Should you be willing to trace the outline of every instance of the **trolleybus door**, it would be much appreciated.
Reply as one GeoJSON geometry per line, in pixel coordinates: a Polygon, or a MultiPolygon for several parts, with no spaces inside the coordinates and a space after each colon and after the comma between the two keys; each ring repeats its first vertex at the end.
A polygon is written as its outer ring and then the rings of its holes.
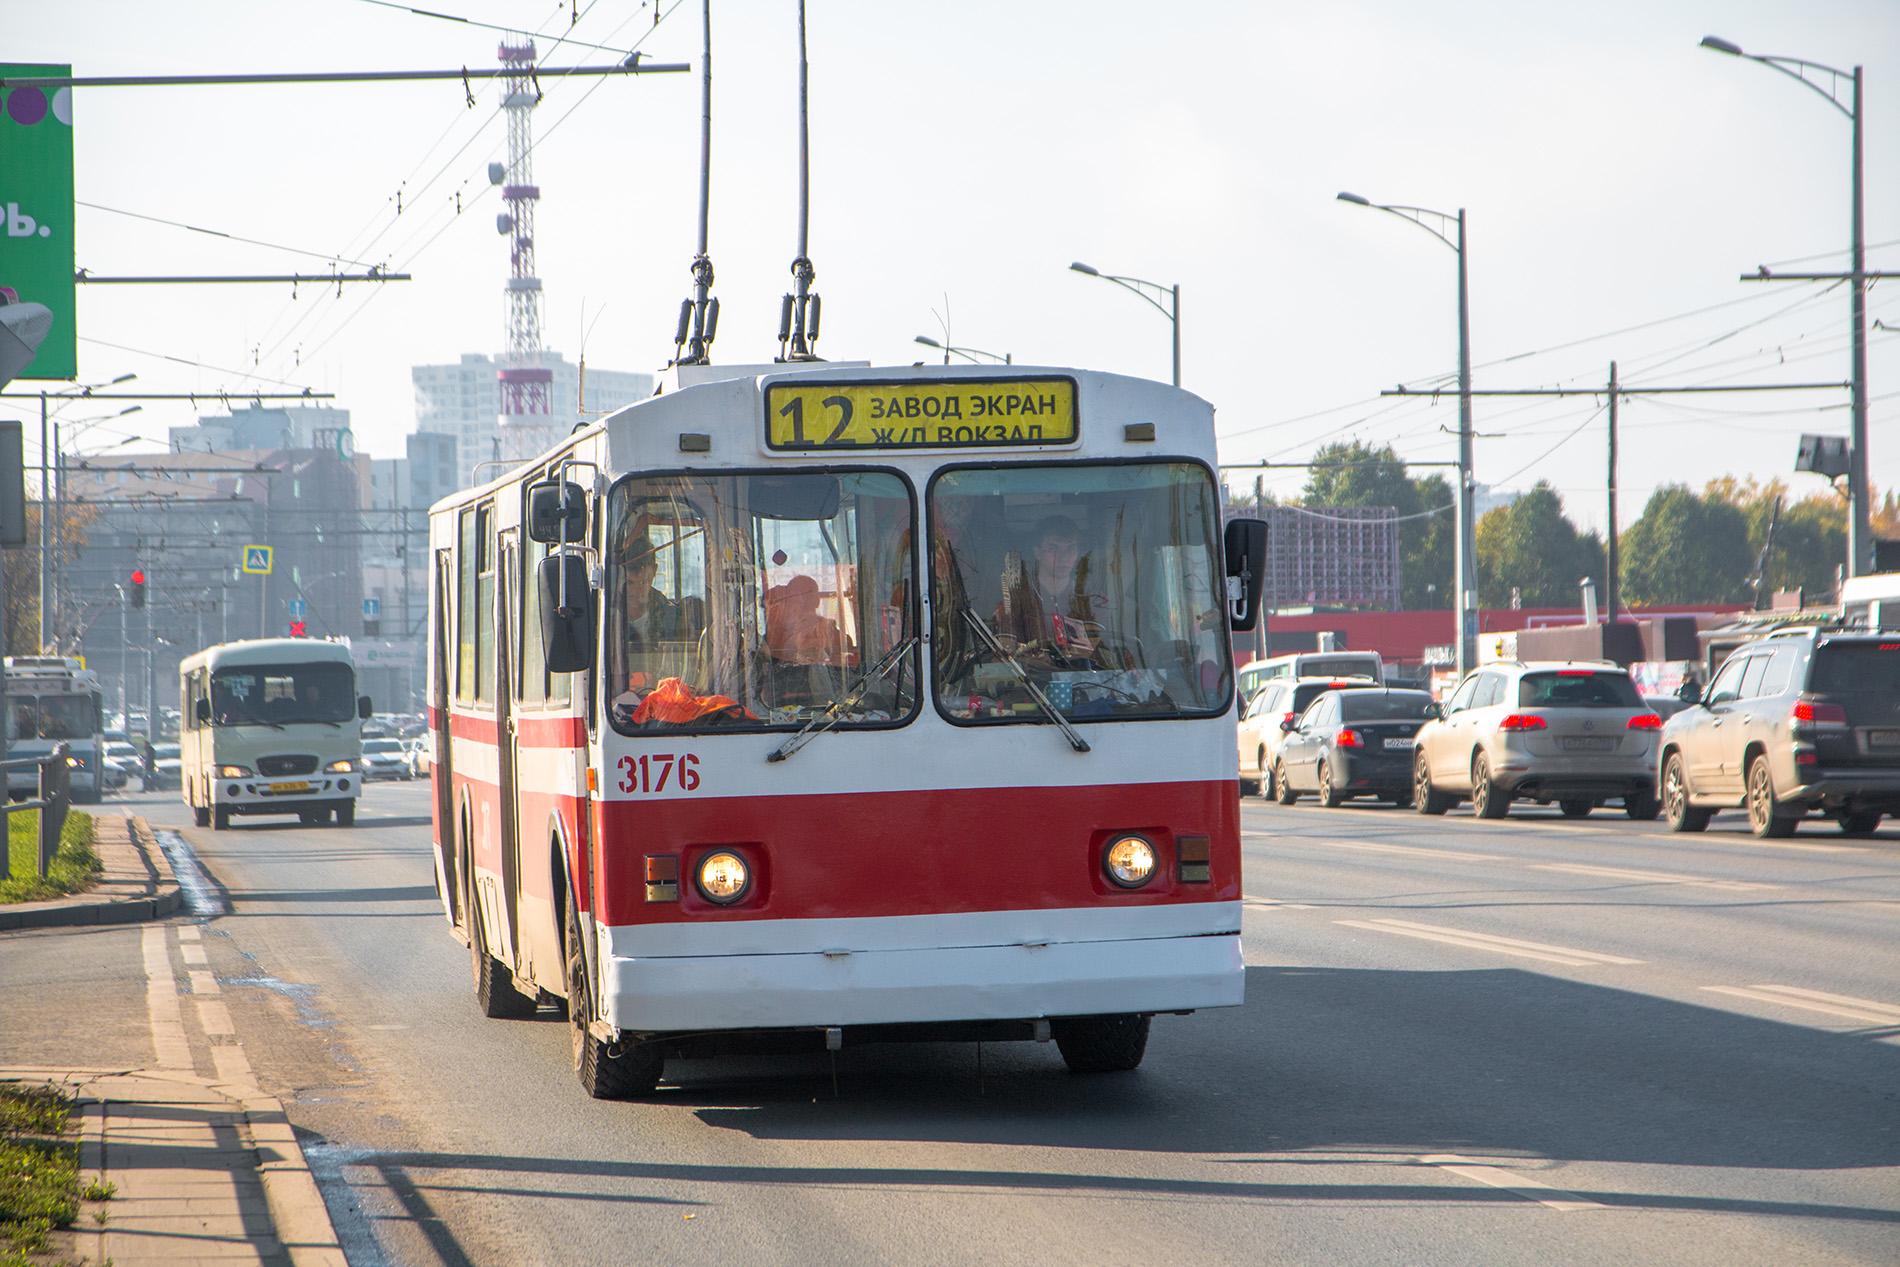
{"type": "Polygon", "coordinates": [[[441,549],[435,555],[434,619],[432,623],[431,740],[433,755],[430,772],[435,801],[436,848],[453,924],[464,925],[467,913],[462,909],[465,878],[459,875],[453,790],[450,731],[451,698],[449,669],[453,645],[449,634],[455,595],[454,573],[449,549],[441,549]]]}
{"type": "Polygon", "coordinates": [[[516,719],[514,710],[515,666],[519,619],[517,598],[519,559],[518,528],[506,528],[498,532],[498,561],[495,590],[495,653],[492,658],[496,712],[497,755],[501,864],[500,927],[508,965],[518,970],[521,966],[518,930],[520,905],[519,820],[516,719]]]}

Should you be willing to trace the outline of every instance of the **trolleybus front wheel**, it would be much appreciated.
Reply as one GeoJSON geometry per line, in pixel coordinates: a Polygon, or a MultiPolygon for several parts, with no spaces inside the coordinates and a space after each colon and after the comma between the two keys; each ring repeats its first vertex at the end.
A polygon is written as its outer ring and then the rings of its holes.
{"type": "Polygon", "coordinates": [[[1144,1056],[1152,1018],[1144,1013],[1059,1019],[1052,1022],[1053,1037],[1068,1068],[1075,1073],[1123,1072],[1138,1068],[1144,1056]]]}
{"type": "Polygon", "coordinates": [[[588,1027],[593,1011],[590,985],[581,942],[582,937],[573,891],[568,887],[566,898],[565,943],[565,965],[573,1068],[580,1083],[593,1099],[617,1099],[650,1093],[656,1088],[663,1069],[664,1057],[654,1044],[633,1042],[607,1043],[594,1036],[588,1027]]]}

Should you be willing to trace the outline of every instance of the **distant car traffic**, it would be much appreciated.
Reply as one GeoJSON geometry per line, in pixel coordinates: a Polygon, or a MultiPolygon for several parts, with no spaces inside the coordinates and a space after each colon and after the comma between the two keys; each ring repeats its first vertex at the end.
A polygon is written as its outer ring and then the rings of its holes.
{"type": "Polygon", "coordinates": [[[1643,704],[1626,670],[1608,663],[1512,662],[1493,663],[1469,675],[1418,734],[1413,766],[1414,806],[1424,814],[1442,814],[1467,796],[1480,818],[1504,818],[1515,798],[1557,804],[1566,817],[1582,817],[1607,800],[1620,800],[1629,818],[1643,821],[1657,817],[1655,754],[1662,720],[1643,704]]]}
{"type": "Polygon", "coordinates": [[[1701,832],[1717,809],[1743,804],[1756,837],[1783,837],[1793,833],[1804,816],[1817,811],[1832,816],[1843,833],[1856,836],[1874,833],[1884,815],[1900,813],[1900,636],[1791,629],[1745,645],[1733,652],[1703,694],[1690,685],[1682,694],[1689,706],[1670,720],[1661,735],[1659,758],[1663,806],[1672,831],[1701,832]]]}
{"type": "Polygon", "coordinates": [[[362,773],[365,780],[394,779],[408,780],[413,777],[405,747],[401,740],[391,737],[364,739],[362,754],[362,773]]]}
{"type": "Polygon", "coordinates": [[[1333,807],[1358,796],[1385,798],[1400,806],[1412,803],[1412,759],[1416,734],[1425,723],[1432,700],[1429,692],[1368,686],[1324,691],[1289,727],[1276,766],[1276,787],[1279,803],[1292,805],[1301,793],[1314,792],[1322,805],[1333,807]]]}
{"type": "Polygon", "coordinates": [[[151,777],[146,784],[147,790],[177,790],[181,785],[182,764],[179,745],[175,743],[161,743],[153,746],[153,761],[151,777]]]}
{"type": "Polygon", "coordinates": [[[1269,798],[1276,796],[1276,762],[1285,739],[1283,723],[1295,720],[1319,694],[1335,688],[1372,686],[1378,684],[1372,677],[1270,678],[1250,700],[1239,723],[1237,736],[1239,776],[1242,794],[1256,793],[1269,798]]]}

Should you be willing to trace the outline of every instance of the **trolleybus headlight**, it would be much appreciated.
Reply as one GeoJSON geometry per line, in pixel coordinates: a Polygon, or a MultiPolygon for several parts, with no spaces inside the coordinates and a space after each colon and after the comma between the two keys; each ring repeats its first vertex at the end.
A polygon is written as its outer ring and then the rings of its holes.
{"type": "Polygon", "coordinates": [[[737,901],[745,895],[749,888],[750,880],[749,869],[743,859],[732,851],[719,851],[702,858],[697,870],[697,885],[702,895],[716,904],[726,905],[737,901]]]}
{"type": "Polygon", "coordinates": [[[247,766],[232,764],[218,766],[218,777],[225,778],[239,778],[250,777],[251,771],[247,766]]]}
{"type": "Polygon", "coordinates": [[[1157,861],[1155,851],[1148,841],[1139,836],[1127,835],[1112,840],[1103,854],[1103,867],[1110,880],[1124,888],[1137,888],[1146,884],[1155,873],[1157,861]]]}
{"type": "Polygon", "coordinates": [[[330,762],[326,767],[326,771],[332,773],[348,773],[353,771],[354,765],[349,758],[330,762]]]}

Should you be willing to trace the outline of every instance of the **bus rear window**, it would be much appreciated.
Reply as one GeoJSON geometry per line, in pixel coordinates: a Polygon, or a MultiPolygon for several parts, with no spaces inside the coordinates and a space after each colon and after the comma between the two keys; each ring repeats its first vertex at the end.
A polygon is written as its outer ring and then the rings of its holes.
{"type": "Polygon", "coordinates": [[[1809,690],[1824,693],[1866,692],[1884,694],[1900,694],[1900,637],[1878,641],[1828,643],[1817,648],[1811,663],[1809,690]]]}
{"type": "Polygon", "coordinates": [[[1333,657],[1315,656],[1303,657],[1299,662],[1299,673],[1303,676],[1320,677],[1324,676],[1339,677],[1352,676],[1369,677],[1377,681],[1380,675],[1381,662],[1377,656],[1342,655],[1333,657]]]}
{"type": "Polygon", "coordinates": [[[1520,707],[1591,707],[1636,709],[1643,707],[1634,685],[1626,673],[1582,670],[1526,673],[1521,680],[1518,703],[1520,707]]]}
{"type": "Polygon", "coordinates": [[[1345,721],[1407,720],[1423,720],[1425,706],[1431,702],[1431,694],[1421,691],[1403,691],[1347,690],[1339,694],[1345,721]]]}

